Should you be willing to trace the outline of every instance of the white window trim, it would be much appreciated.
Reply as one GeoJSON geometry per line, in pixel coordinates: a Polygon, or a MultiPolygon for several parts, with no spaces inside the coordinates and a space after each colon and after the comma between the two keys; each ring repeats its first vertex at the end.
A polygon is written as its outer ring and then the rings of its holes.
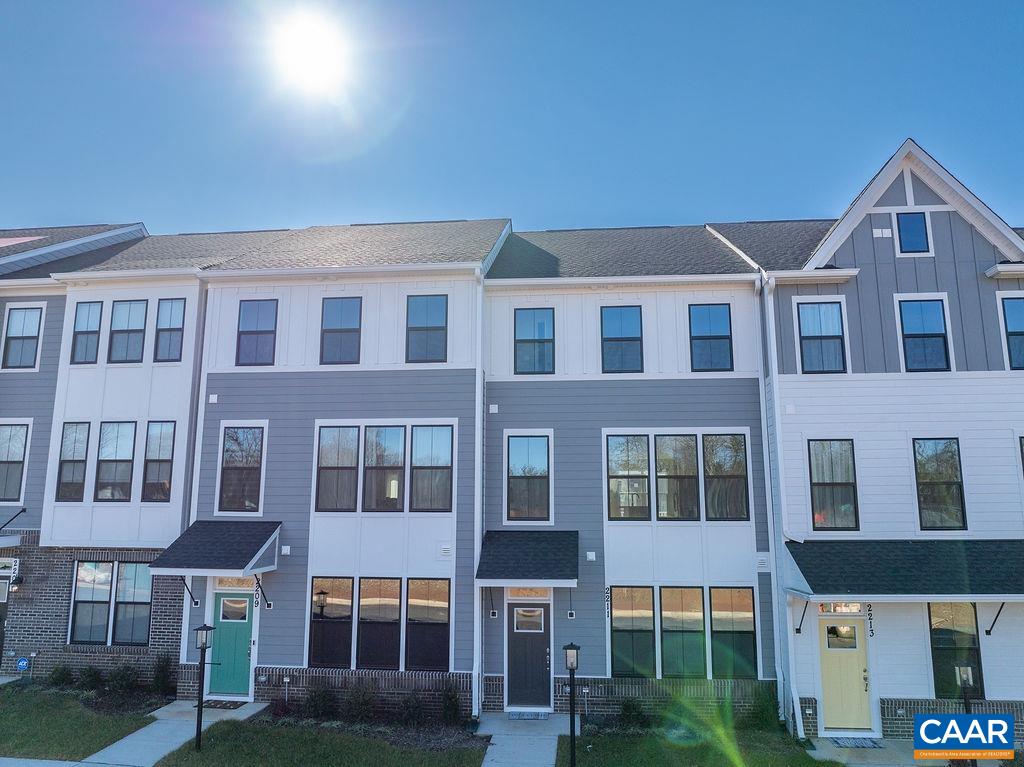
{"type": "Polygon", "coordinates": [[[20,487],[20,495],[18,499],[13,501],[0,501],[0,507],[16,506],[20,506],[24,505],[29,462],[32,443],[33,423],[33,419],[29,418],[22,419],[0,419],[0,426],[27,426],[25,450],[23,460],[22,475],[20,487]]]}
{"type": "Polygon", "coordinates": [[[852,375],[852,369],[850,351],[850,338],[846,300],[846,296],[841,294],[827,296],[808,296],[796,295],[792,297],[792,307],[794,334],[794,342],[797,365],[796,375],[816,377],[834,375],[852,375]],[[804,304],[820,304],[823,303],[840,303],[845,361],[845,371],[840,373],[805,373],[803,367],[800,326],[799,321],[799,305],[804,304]]]}
{"type": "Polygon", "coordinates": [[[503,525],[514,526],[553,526],[555,509],[554,500],[554,429],[505,429],[502,434],[502,444],[503,486],[502,493],[503,525]],[[549,512],[547,520],[514,520],[509,518],[508,482],[509,478],[508,455],[509,436],[535,437],[546,437],[548,442],[548,468],[549,512]]]}
{"type": "MultiPolygon", "coordinates": [[[[122,564],[147,564],[139,562],[124,562],[114,559],[96,558],[98,559],[74,559],[72,575],[72,592],[66,630],[66,645],[89,646],[114,646],[113,639],[114,627],[117,599],[117,588],[120,568],[122,564]],[[72,642],[72,631],[77,592],[77,572],[79,564],[86,562],[111,562],[112,568],[110,592],[108,600],[108,615],[105,642],[101,644],[72,642]]],[[[153,626],[152,621],[152,610],[153,600],[152,591],[153,581],[151,577],[150,607],[151,611],[149,627],[147,633],[147,642],[145,647],[149,647],[151,643],[153,626]]],[[[142,645],[117,645],[128,647],[142,647],[142,645]]]]}
{"type": "Polygon", "coordinates": [[[914,207],[908,207],[904,209],[891,210],[890,214],[892,225],[894,250],[896,258],[935,258],[935,249],[930,210],[914,207]],[[929,249],[925,252],[902,252],[898,222],[899,213],[920,213],[924,215],[926,224],[926,233],[929,249]]]}
{"type": "Polygon", "coordinates": [[[1004,368],[1006,372],[1016,375],[1024,374],[1024,369],[1016,369],[1011,368],[1008,344],[1008,339],[1004,308],[1004,299],[1024,299],[1024,291],[1020,290],[1009,290],[1005,291],[996,291],[996,299],[999,322],[999,328],[1003,354],[1004,368]]]}
{"type": "Polygon", "coordinates": [[[511,331],[511,352],[509,366],[509,378],[513,380],[529,380],[535,378],[544,379],[557,377],[559,373],[559,357],[557,348],[559,335],[558,326],[560,311],[555,297],[546,300],[542,297],[532,298],[534,299],[510,301],[508,308],[508,320],[511,331]],[[516,334],[515,319],[517,310],[531,310],[533,309],[543,309],[552,311],[552,338],[554,369],[549,373],[516,373],[516,334]]]}
{"type": "Polygon", "coordinates": [[[650,367],[650,350],[648,346],[644,315],[644,303],[641,296],[602,296],[600,301],[595,304],[596,312],[597,366],[596,370],[598,378],[630,376],[637,377],[646,377],[650,367]],[[603,308],[633,308],[638,308],[640,313],[641,371],[637,372],[606,372],[604,368],[603,345],[605,338],[603,334],[603,308]]]}
{"type": "Polygon", "coordinates": [[[265,507],[265,494],[266,460],[269,437],[269,419],[258,419],[256,420],[223,420],[219,422],[219,427],[217,461],[216,494],[213,500],[213,516],[220,517],[256,518],[263,516],[265,507]],[[224,435],[226,428],[263,427],[263,436],[261,450],[260,483],[260,494],[259,509],[255,512],[221,511],[219,507],[223,464],[223,457],[224,435]]]}
{"type": "Polygon", "coordinates": [[[951,538],[975,537],[971,531],[968,513],[968,504],[969,491],[965,464],[964,437],[961,433],[951,430],[939,428],[927,428],[905,432],[906,446],[909,455],[910,483],[916,516],[914,535],[921,538],[951,538]],[[963,528],[949,529],[926,529],[922,527],[922,517],[918,489],[916,459],[914,448],[914,440],[931,440],[933,439],[953,439],[957,440],[959,464],[961,479],[964,524],[963,528]]]}
{"type": "Polygon", "coordinates": [[[43,341],[47,306],[45,302],[11,302],[6,305],[3,317],[3,325],[0,329],[0,373],[4,374],[11,373],[35,373],[39,372],[43,348],[43,341]],[[6,350],[9,316],[12,309],[30,309],[37,308],[41,309],[39,331],[34,366],[30,368],[2,368],[2,356],[6,350]]]}
{"type": "Polygon", "coordinates": [[[712,377],[731,376],[737,373],[736,367],[737,360],[735,326],[734,320],[737,315],[735,298],[731,295],[727,298],[720,299],[712,295],[700,300],[687,300],[681,319],[682,330],[679,340],[681,346],[680,359],[681,367],[685,362],[685,371],[689,376],[700,377],[712,377]],[[692,349],[691,308],[695,306],[717,306],[726,305],[729,311],[729,336],[731,360],[731,367],[727,370],[714,370],[694,371],[693,366],[692,349]]]}
{"type": "Polygon", "coordinates": [[[957,372],[955,357],[955,351],[952,336],[952,327],[950,318],[948,294],[944,292],[932,292],[928,293],[894,293],[893,298],[901,373],[912,372],[907,370],[904,351],[904,343],[900,305],[900,301],[914,301],[941,300],[943,305],[946,341],[950,371],[913,371],[913,375],[919,372],[936,374],[951,373],[957,372]]]}

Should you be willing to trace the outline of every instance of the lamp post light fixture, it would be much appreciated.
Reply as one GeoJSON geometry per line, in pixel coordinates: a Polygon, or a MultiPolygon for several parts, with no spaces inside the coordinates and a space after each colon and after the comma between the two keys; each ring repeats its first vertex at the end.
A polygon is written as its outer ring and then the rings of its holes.
{"type": "Polygon", "coordinates": [[[565,654],[565,664],[569,674],[569,705],[570,727],[570,767],[575,767],[576,761],[575,692],[575,675],[578,668],[579,651],[580,647],[574,643],[569,643],[563,647],[565,654]]]}
{"type": "Polygon", "coordinates": [[[323,619],[327,600],[328,592],[324,590],[318,590],[314,596],[314,602],[319,611],[319,616],[323,619]]]}
{"type": "Polygon", "coordinates": [[[196,752],[201,750],[201,741],[205,679],[206,655],[207,651],[212,645],[212,632],[216,629],[205,623],[195,629],[196,635],[196,647],[199,651],[199,672],[195,748],[196,752]]]}

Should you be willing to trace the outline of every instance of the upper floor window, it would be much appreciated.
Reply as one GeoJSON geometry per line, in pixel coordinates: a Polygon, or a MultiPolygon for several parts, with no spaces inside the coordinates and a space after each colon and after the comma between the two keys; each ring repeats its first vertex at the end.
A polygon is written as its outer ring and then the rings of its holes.
{"type": "Polygon", "coordinates": [[[361,306],[362,297],[332,297],[323,299],[322,312],[321,345],[321,364],[357,364],[360,360],[361,306]]]}
{"type": "Polygon", "coordinates": [[[657,435],[655,439],[655,455],[657,482],[657,514],[659,519],[680,520],[698,520],[700,516],[699,508],[700,502],[698,480],[697,451],[697,439],[695,435],[657,435]]]}
{"type": "Polygon", "coordinates": [[[554,324],[554,308],[516,308],[514,314],[514,362],[516,374],[551,374],[555,373],[554,324]]]}
{"type": "Polygon", "coordinates": [[[602,373],[634,373],[643,372],[642,314],[640,306],[606,306],[601,308],[602,364],[602,373]]]}
{"type": "Polygon", "coordinates": [[[1019,370],[1024,369],[1024,298],[1004,298],[1002,302],[1007,351],[1009,365],[1011,370],[1019,370]]]}
{"type": "Polygon", "coordinates": [[[0,502],[19,502],[22,496],[23,482],[25,468],[29,428],[27,424],[0,424],[0,502]]]}
{"type": "Polygon", "coordinates": [[[407,316],[406,361],[410,363],[447,362],[447,295],[409,295],[407,299],[407,316]]]}
{"type": "Polygon", "coordinates": [[[607,463],[608,511],[609,519],[624,519],[645,520],[650,519],[649,486],[649,455],[648,437],[644,435],[634,435],[622,436],[617,435],[607,437],[607,463]]]}
{"type": "Polygon", "coordinates": [[[340,511],[351,512],[356,510],[358,476],[359,430],[358,426],[322,426],[319,431],[317,488],[316,511],[340,511]]]}
{"type": "Polygon", "coordinates": [[[984,697],[984,690],[976,610],[976,606],[970,602],[956,603],[929,603],[930,640],[935,694],[935,698],[961,700],[967,693],[972,697],[984,697]]]}
{"type": "Polygon", "coordinates": [[[450,511],[452,507],[452,492],[453,428],[449,426],[412,426],[412,452],[410,484],[411,488],[410,511],[450,511]]]}
{"type": "Polygon", "coordinates": [[[957,438],[913,439],[913,447],[921,528],[925,530],[954,529],[966,529],[966,523],[959,443],[957,438]]]}
{"type": "Polygon", "coordinates": [[[900,254],[926,254],[930,253],[927,222],[927,214],[923,212],[905,212],[896,214],[900,254]]]}
{"type": "Polygon", "coordinates": [[[160,299],[158,305],[154,357],[155,362],[177,362],[181,360],[182,356],[185,299],[181,298],[160,299]]]}
{"type": "Polygon", "coordinates": [[[449,667],[449,598],[450,584],[447,579],[407,579],[405,653],[407,670],[447,671],[449,667]]]}
{"type": "Polygon", "coordinates": [[[704,473],[706,516],[707,520],[749,520],[745,437],[741,434],[706,434],[703,438],[704,473]]]}
{"type": "Polygon", "coordinates": [[[362,507],[364,511],[404,511],[405,441],[405,428],[401,426],[367,426],[365,430],[364,475],[362,507]]]}
{"type": "Polygon", "coordinates": [[[148,422],[143,477],[142,501],[150,502],[170,502],[175,430],[175,422],[148,422]]]}
{"type": "Polygon", "coordinates": [[[798,304],[798,316],[802,373],[846,373],[845,347],[843,329],[842,306],[840,302],[804,302],[798,304]]]}
{"type": "Polygon", "coordinates": [[[718,371],[731,371],[733,367],[730,306],[726,304],[708,304],[704,305],[690,305],[689,310],[691,369],[695,372],[718,371]]]}
{"type": "Polygon", "coordinates": [[[858,530],[858,515],[855,472],[854,447],[852,440],[809,440],[810,485],[813,526],[815,530],[858,530]]]}
{"type": "Polygon", "coordinates": [[[950,367],[944,307],[944,302],[940,298],[926,300],[900,300],[899,305],[905,368],[908,372],[949,371],[950,367]]]}
{"type": "Polygon", "coordinates": [[[260,426],[229,426],[224,428],[220,478],[219,511],[226,512],[258,512],[260,508],[262,472],[264,445],[264,428],[260,426]]]}
{"type": "Polygon", "coordinates": [[[349,668],[351,664],[351,651],[353,604],[353,579],[349,577],[314,578],[312,580],[312,607],[310,633],[309,666],[323,668],[349,668]]]}
{"type": "Polygon", "coordinates": [[[756,638],[753,589],[747,588],[714,588],[710,588],[711,616],[712,671],[714,678],[757,678],[756,638]]]}
{"type": "Polygon", "coordinates": [[[278,299],[260,299],[239,301],[239,314],[236,350],[236,366],[248,366],[273,365],[275,361],[276,331],[278,299]]]}
{"type": "Polygon", "coordinates": [[[3,369],[32,369],[36,367],[43,309],[38,307],[21,308],[13,307],[8,310],[3,353],[3,369]]]}
{"type": "Polygon", "coordinates": [[[112,306],[111,326],[108,353],[108,363],[133,363],[142,361],[145,339],[145,328],[148,302],[144,299],[134,301],[114,301],[112,306]]]}
{"type": "Polygon", "coordinates": [[[90,424],[85,422],[63,424],[62,438],[59,457],[58,476],[55,500],[61,502],[80,502],[84,500],[85,478],[90,424]]]}
{"type": "Polygon", "coordinates": [[[507,441],[507,519],[511,521],[550,521],[550,437],[545,435],[509,435],[507,441]]]}
{"type": "Polygon", "coordinates": [[[401,578],[359,578],[359,605],[357,647],[357,668],[386,669],[398,669],[400,660],[401,630],[401,578]]]}
{"type": "Polygon", "coordinates": [[[72,337],[71,364],[91,364],[96,363],[98,355],[98,348],[102,315],[102,302],[79,302],[76,306],[76,310],[72,337]]]}
{"type": "Polygon", "coordinates": [[[611,625],[611,651],[612,677],[653,677],[655,673],[654,600],[652,587],[612,587],[610,591],[611,625]]]}
{"type": "Polygon", "coordinates": [[[136,424],[132,422],[102,422],[100,428],[99,443],[97,461],[94,500],[126,502],[131,501],[136,424]]]}

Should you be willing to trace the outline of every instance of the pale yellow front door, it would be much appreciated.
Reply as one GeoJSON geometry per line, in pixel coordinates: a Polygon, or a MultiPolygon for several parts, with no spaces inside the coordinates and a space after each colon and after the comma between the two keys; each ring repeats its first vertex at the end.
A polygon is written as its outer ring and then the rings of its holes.
{"type": "Polygon", "coordinates": [[[863,619],[836,615],[820,622],[820,636],[823,701],[823,720],[825,728],[842,730],[871,729],[872,723],[871,719],[866,642],[863,619]]]}

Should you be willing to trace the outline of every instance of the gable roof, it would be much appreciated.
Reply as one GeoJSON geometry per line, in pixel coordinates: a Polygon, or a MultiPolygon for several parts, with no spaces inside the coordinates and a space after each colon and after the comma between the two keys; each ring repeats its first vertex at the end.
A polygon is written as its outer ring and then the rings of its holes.
{"type": "Polygon", "coordinates": [[[126,223],[124,224],[93,224],[74,226],[9,229],[0,229],[0,259],[14,255],[79,239],[135,225],[126,223]],[[6,244],[8,240],[13,241],[6,244]]]}

